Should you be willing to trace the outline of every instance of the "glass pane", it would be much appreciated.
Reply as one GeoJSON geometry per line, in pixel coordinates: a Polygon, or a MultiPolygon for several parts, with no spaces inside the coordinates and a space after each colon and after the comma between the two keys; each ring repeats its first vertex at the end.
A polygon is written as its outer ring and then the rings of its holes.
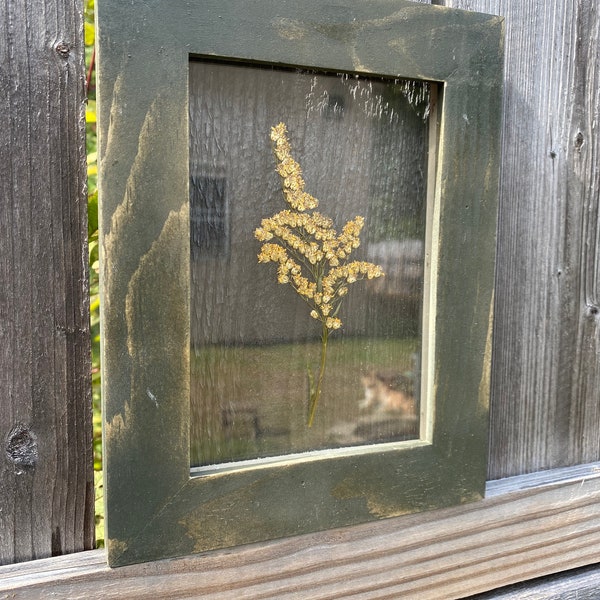
{"type": "Polygon", "coordinates": [[[191,465],[206,465],[315,450],[418,438],[428,133],[429,84],[408,82],[200,61],[190,62],[191,346],[191,465]],[[301,166],[305,197],[300,192],[288,154],[301,166]],[[270,131],[280,123],[286,123],[273,134],[279,141],[279,159],[274,154],[270,131]],[[318,208],[298,206],[298,198],[318,198],[318,208]],[[286,259],[278,262],[277,252],[269,243],[285,249],[286,259]],[[275,171],[278,164],[287,182],[275,171]],[[320,367],[326,341],[324,369],[320,367]]]}

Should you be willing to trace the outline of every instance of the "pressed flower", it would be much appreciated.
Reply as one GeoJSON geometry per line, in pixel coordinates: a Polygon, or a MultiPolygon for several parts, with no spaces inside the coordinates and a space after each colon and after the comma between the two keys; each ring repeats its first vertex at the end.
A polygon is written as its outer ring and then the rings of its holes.
{"type": "Polygon", "coordinates": [[[278,262],[277,281],[282,284],[290,284],[309,305],[311,317],[322,322],[321,360],[316,385],[312,385],[313,378],[309,371],[310,388],[309,394],[308,427],[312,425],[321,392],[321,387],[325,369],[328,337],[331,331],[342,327],[342,320],[337,316],[342,299],[348,292],[347,285],[361,279],[373,279],[384,275],[382,268],[369,262],[358,261],[346,262],[350,253],[360,245],[359,235],[364,225],[364,218],[358,215],[344,225],[340,234],[335,231],[333,220],[314,210],[320,202],[304,190],[305,184],[300,166],[292,156],[285,123],[280,123],[271,129],[270,135],[277,164],[275,169],[281,178],[283,195],[290,208],[264,219],[254,233],[257,241],[264,242],[258,255],[258,262],[278,262]]]}

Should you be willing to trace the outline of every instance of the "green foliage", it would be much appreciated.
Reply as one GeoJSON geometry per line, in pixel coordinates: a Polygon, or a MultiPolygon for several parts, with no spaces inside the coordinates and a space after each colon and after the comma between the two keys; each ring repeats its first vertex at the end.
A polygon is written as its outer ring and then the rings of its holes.
{"type": "Polygon", "coordinates": [[[99,310],[100,301],[99,296],[98,210],[96,110],[95,91],[95,56],[94,47],[95,41],[94,0],[84,0],[84,34],[87,75],[86,142],[88,176],[88,223],[90,294],[90,321],[92,345],[92,385],[93,407],[93,440],[96,500],[96,538],[98,547],[104,546],[104,521],[102,475],[102,440],[100,353],[99,310]]]}

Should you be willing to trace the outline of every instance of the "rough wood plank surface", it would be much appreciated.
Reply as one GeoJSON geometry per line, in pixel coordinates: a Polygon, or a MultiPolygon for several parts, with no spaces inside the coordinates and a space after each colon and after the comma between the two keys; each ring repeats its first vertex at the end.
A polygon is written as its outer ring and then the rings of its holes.
{"type": "MultiPolygon", "coordinates": [[[[107,568],[104,551],[98,551],[0,568],[0,598],[46,598],[52,596],[74,600],[95,597],[101,588],[103,598],[147,598],[150,589],[154,599],[193,597],[214,600],[234,598],[290,600],[296,598],[319,600],[346,598],[381,599],[409,598],[450,600],[558,571],[588,564],[599,559],[600,531],[600,477],[596,476],[519,491],[484,500],[479,503],[348,528],[229,550],[112,569],[107,568]]],[[[527,487],[526,481],[520,481],[519,486],[527,487]]]]}
{"type": "Polygon", "coordinates": [[[596,0],[558,0],[515,2],[508,0],[445,0],[447,6],[506,16],[507,30],[503,141],[492,378],[490,479],[598,460],[600,456],[600,360],[600,259],[600,187],[598,119],[600,111],[600,14],[596,0]]]}
{"type": "Polygon", "coordinates": [[[85,181],[83,23],[81,2],[75,0],[26,3],[8,0],[0,5],[0,443],[0,564],[55,555],[93,547],[93,477],[91,457],[91,409],[87,267],[87,231],[85,181]]]}
{"type": "Polygon", "coordinates": [[[588,567],[569,571],[530,582],[525,582],[473,596],[468,600],[597,600],[599,596],[600,584],[600,566],[588,567]]]}

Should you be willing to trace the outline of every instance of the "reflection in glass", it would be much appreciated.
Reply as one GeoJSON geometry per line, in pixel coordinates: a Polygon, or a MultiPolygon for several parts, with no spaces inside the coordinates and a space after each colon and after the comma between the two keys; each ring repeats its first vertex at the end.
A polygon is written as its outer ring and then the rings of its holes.
{"type": "Polygon", "coordinates": [[[224,177],[206,176],[199,173],[191,173],[189,182],[190,194],[191,260],[193,261],[211,257],[222,257],[227,255],[229,248],[228,211],[225,189],[226,181],[224,177]]]}
{"type": "Polygon", "coordinates": [[[418,438],[426,192],[428,84],[380,80],[199,61],[190,63],[190,205],[191,227],[191,466],[219,463],[313,450],[418,438]],[[283,121],[287,124],[295,158],[301,164],[307,192],[320,200],[318,211],[332,218],[338,231],[358,214],[366,219],[353,259],[380,264],[386,276],[352,285],[343,304],[343,327],[329,336],[327,364],[319,408],[311,427],[307,427],[310,379],[306,368],[319,362],[321,324],[309,317],[306,303],[287,285],[277,284],[277,266],[257,263],[261,244],[253,237],[262,220],[286,208],[269,138],[271,127],[283,121]]]}

